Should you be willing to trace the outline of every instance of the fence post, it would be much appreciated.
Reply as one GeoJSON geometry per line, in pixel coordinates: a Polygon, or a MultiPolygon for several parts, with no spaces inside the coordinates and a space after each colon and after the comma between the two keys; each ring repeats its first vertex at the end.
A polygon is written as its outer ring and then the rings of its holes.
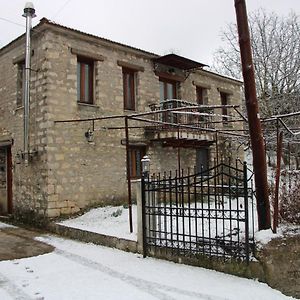
{"type": "Polygon", "coordinates": [[[141,182],[141,205],[142,223],[142,249],[143,257],[145,258],[147,255],[147,250],[146,233],[146,210],[145,206],[146,204],[145,185],[145,179],[147,179],[144,172],[143,171],[141,182]]]}
{"type": "Polygon", "coordinates": [[[247,170],[247,164],[245,161],[243,164],[243,171],[244,193],[244,197],[245,215],[245,243],[246,261],[248,265],[249,263],[249,217],[248,208],[249,210],[248,203],[248,189],[247,170]]]}
{"type": "Polygon", "coordinates": [[[142,184],[142,180],[138,180],[140,181],[136,182],[136,192],[137,212],[137,243],[138,251],[141,253],[143,253],[143,210],[142,205],[143,207],[142,199],[143,195],[142,184]]]}
{"type": "Polygon", "coordinates": [[[142,240],[143,250],[142,248],[143,253],[143,257],[145,258],[147,254],[147,250],[146,231],[146,191],[145,187],[146,181],[149,186],[149,179],[150,163],[150,159],[148,156],[144,156],[141,160],[142,168],[141,188],[141,192],[142,198],[141,196],[142,211],[141,209],[142,215],[142,240]]]}
{"type": "Polygon", "coordinates": [[[282,131],[278,134],[277,141],[277,163],[276,167],[275,186],[274,206],[273,221],[273,233],[277,233],[279,208],[279,195],[280,175],[281,167],[282,147],[283,137],[283,133],[282,131]]]}

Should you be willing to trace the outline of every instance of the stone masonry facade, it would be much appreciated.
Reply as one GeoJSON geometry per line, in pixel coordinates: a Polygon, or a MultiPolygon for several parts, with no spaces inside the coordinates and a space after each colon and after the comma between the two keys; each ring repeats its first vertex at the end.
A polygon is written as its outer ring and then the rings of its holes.
{"type": "MultiPolygon", "coordinates": [[[[109,126],[120,127],[124,126],[124,118],[98,121],[95,126],[93,143],[88,143],[84,133],[92,126],[92,122],[71,122],[59,123],[54,121],[63,120],[74,120],[113,115],[127,115],[133,111],[124,111],[123,100],[123,89],[122,66],[133,66],[136,70],[136,113],[150,111],[149,105],[159,103],[160,95],[159,77],[154,73],[153,60],[160,56],[90,35],[52,23],[44,19],[34,28],[32,36],[30,120],[30,160],[27,166],[22,159],[23,139],[23,106],[17,108],[18,89],[17,85],[19,64],[24,60],[25,37],[21,36],[0,50],[0,144],[7,141],[11,142],[13,174],[13,208],[15,213],[26,214],[48,218],[74,213],[89,206],[96,205],[118,204],[126,202],[127,196],[126,163],[126,149],[123,142],[125,138],[124,130],[106,130],[109,126]],[[79,55],[94,60],[94,104],[77,103],[77,59],[79,55]]],[[[196,85],[207,88],[208,104],[220,104],[220,90],[230,94],[230,104],[241,104],[241,82],[201,69],[192,72],[180,83],[179,98],[196,103],[196,85]]],[[[177,148],[164,147],[160,144],[148,142],[143,130],[131,130],[130,139],[146,141],[146,152],[151,158],[151,170],[164,172],[176,168],[177,148]]],[[[195,165],[196,149],[181,149],[182,168],[195,165]]],[[[210,159],[215,157],[215,147],[211,146],[210,159]]],[[[233,127],[242,125],[234,123],[233,127]]]]}

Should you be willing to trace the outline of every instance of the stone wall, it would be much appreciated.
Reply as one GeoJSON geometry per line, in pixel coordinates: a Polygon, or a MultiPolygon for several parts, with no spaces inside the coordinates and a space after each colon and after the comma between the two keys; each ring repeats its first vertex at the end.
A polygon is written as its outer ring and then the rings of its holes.
{"type": "Polygon", "coordinates": [[[19,39],[1,50],[0,59],[0,107],[1,111],[0,126],[0,142],[9,140],[12,144],[13,172],[13,209],[16,214],[21,213],[32,217],[34,215],[42,217],[46,215],[47,205],[47,167],[46,163],[47,157],[46,151],[47,137],[45,127],[47,120],[45,104],[46,98],[46,68],[44,58],[41,54],[43,49],[44,36],[40,34],[39,39],[33,39],[32,44],[33,54],[31,58],[32,62],[31,83],[30,120],[29,136],[30,144],[30,152],[38,154],[33,156],[29,165],[25,166],[23,161],[18,159],[18,155],[23,151],[23,116],[24,110],[23,106],[17,108],[17,87],[18,63],[25,59],[24,50],[24,38],[19,39]]]}
{"type": "MultiPolygon", "coordinates": [[[[101,204],[115,204],[125,202],[127,197],[126,164],[126,147],[120,142],[125,140],[125,130],[106,130],[111,126],[124,126],[124,119],[103,120],[95,122],[94,143],[88,143],[85,137],[85,132],[92,127],[92,122],[62,123],[54,122],[59,120],[92,118],[107,115],[125,115],[133,112],[123,110],[123,91],[122,68],[118,61],[134,64],[142,70],[137,72],[137,89],[136,94],[137,112],[150,111],[149,104],[159,103],[159,78],[153,71],[152,59],[155,55],[53,25],[46,25],[44,29],[34,35],[32,43],[33,49],[31,83],[30,149],[34,154],[27,167],[22,160],[17,164],[16,155],[23,149],[23,108],[16,108],[17,65],[11,62],[24,52],[24,39],[19,39],[0,52],[1,73],[0,92],[0,101],[1,117],[0,121],[1,135],[15,139],[12,148],[14,169],[13,180],[13,202],[15,211],[28,211],[41,216],[52,217],[76,212],[84,207],[101,204]],[[77,102],[77,55],[78,51],[100,58],[94,62],[94,103],[90,105],[77,102]]],[[[180,94],[183,99],[196,102],[196,85],[203,85],[208,88],[209,104],[220,104],[220,89],[230,92],[230,104],[240,104],[240,83],[201,70],[190,74],[185,81],[180,84],[180,94]]],[[[147,151],[151,156],[153,171],[161,172],[178,169],[176,148],[165,148],[157,143],[151,143],[141,130],[130,130],[130,139],[143,141],[148,143],[147,151]]],[[[193,167],[195,163],[195,149],[181,149],[181,168],[193,167]]],[[[215,156],[215,148],[212,146],[211,159],[215,156]]],[[[131,120],[130,125],[140,124],[131,120]]]]}
{"type": "Polygon", "coordinates": [[[290,235],[292,234],[271,240],[268,244],[263,246],[257,253],[257,257],[264,271],[264,281],[268,283],[272,287],[281,291],[285,294],[295,297],[298,299],[300,298],[300,234],[290,235]]]}

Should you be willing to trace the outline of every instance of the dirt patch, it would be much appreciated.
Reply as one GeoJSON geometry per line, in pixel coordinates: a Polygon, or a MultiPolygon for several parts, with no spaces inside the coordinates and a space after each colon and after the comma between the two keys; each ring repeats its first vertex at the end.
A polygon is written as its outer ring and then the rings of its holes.
{"type": "Polygon", "coordinates": [[[54,250],[54,247],[38,241],[34,240],[34,238],[41,235],[41,233],[33,231],[20,228],[14,228],[8,227],[10,228],[4,228],[0,229],[0,241],[1,245],[0,250],[0,261],[4,260],[8,260],[17,259],[35,256],[51,252],[54,250]]]}

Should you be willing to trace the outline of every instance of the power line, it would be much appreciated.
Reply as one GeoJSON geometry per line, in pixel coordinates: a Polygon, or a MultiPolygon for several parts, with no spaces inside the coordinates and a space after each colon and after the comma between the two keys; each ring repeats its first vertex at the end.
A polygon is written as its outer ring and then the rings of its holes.
{"type": "Polygon", "coordinates": [[[71,0],[67,0],[56,12],[53,16],[52,19],[54,19],[67,5],[71,0]]]}
{"type": "Polygon", "coordinates": [[[0,19],[9,23],[22,27],[27,27],[23,24],[17,23],[8,19],[1,17],[0,18],[0,19]]]}

